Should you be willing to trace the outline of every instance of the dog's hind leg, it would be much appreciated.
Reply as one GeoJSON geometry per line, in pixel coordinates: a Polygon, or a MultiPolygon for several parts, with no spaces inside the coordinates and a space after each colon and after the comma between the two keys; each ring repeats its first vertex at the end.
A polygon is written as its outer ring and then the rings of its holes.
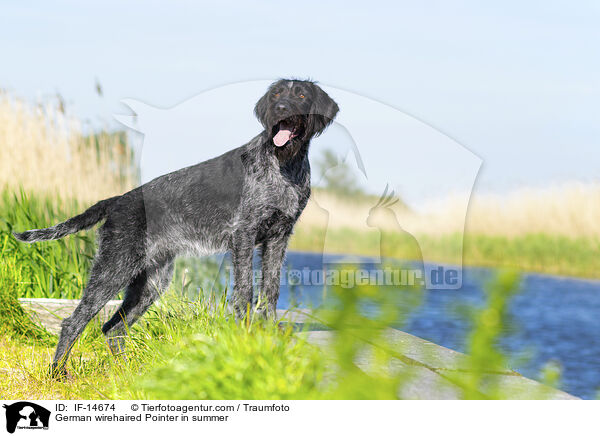
{"type": "Polygon", "coordinates": [[[173,261],[169,260],[157,268],[144,270],[131,282],[127,288],[123,302],[121,306],[108,322],[104,324],[102,328],[103,333],[107,336],[109,345],[113,353],[118,354],[124,350],[124,339],[128,328],[132,326],[148,309],[160,296],[168,287],[171,281],[173,273],[173,261]]]}
{"type": "Polygon", "coordinates": [[[105,305],[113,297],[130,282],[132,278],[141,268],[141,260],[136,261],[134,256],[123,256],[120,262],[116,261],[109,250],[105,247],[99,251],[92,268],[89,280],[79,304],[71,315],[62,322],[61,331],[52,366],[52,374],[59,375],[65,372],[66,360],[74,343],[86,326],[105,305]]]}

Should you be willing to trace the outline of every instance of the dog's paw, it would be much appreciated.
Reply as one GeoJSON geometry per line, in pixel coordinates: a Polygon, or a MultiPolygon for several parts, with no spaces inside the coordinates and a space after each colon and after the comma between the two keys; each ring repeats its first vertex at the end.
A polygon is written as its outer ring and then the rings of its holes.
{"type": "Polygon", "coordinates": [[[127,361],[127,350],[126,341],[127,337],[124,335],[115,335],[107,337],[107,344],[113,356],[127,361]]]}
{"type": "Polygon", "coordinates": [[[66,379],[67,375],[67,371],[64,365],[60,365],[55,363],[53,363],[49,366],[48,370],[48,374],[51,378],[56,380],[59,381],[63,381],[66,379]]]}

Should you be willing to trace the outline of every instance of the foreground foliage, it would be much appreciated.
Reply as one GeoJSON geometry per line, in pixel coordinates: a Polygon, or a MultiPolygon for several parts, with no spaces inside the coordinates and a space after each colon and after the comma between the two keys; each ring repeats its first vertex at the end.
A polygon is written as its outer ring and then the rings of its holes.
{"type": "MultiPolygon", "coordinates": [[[[245,321],[237,323],[229,312],[225,295],[210,295],[193,302],[172,291],[134,326],[126,339],[126,351],[118,355],[111,355],[100,329],[101,324],[97,319],[88,327],[73,349],[67,368],[69,374],[66,380],[58,381],[48,375],[54,339],[37,327],[24,327],[22,310],[5,311],[5,298],[1,300],[5,323],[17,323],[12,330],[21,333],[4,335],[0,341],[0,371],[8,377],[0,377],[0,392],[5,399],[286,399],[393,399],[411,397],[409,388],[419,382],[423,369],[436,372],[447,389],[449,385],[461,397],[467,399],[492,399],[511,398],[500,382],[499,374],[517,375],[504,367],[508,361],[498,346],[506,316],[508,302],[518,288],[518,276],[507,272],[489,285],[486,306],[471,310],[473,329],[469,337],[468,352],[460,371],[455,372],[437,369],[410,358],[402,343],[395,342],[389,332],[399,321],[399,300],[417,307],[421,299],[421,290],[358,286],[348,289],[334,286],[328,304],[311,315],[312,323],[329,330],[326,342],[308,342],[312,332],[295,330],[293,324],[268,322],[250,313],[245,321]]],[[[560,374],[547,368],[542,377],[550,384],[559,385],[560,374]]],[[[549,391],[542,389],[528,393],[533,398],[545,398],[549,391]]]]}

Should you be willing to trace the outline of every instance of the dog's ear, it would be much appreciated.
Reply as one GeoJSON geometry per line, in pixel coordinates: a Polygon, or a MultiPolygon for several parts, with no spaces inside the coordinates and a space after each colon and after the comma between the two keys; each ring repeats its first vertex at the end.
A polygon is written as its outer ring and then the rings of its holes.
{"type": "Polygon", "coordinates": [[[262,96],[256,104],[254,110],[255,115],[264,127],[267,128],[267,112],[269,96],[269,92],[262,96]]]}
{"type": "Polygon", "coordinates": [[[319,136],[333,121],[339,111],[339,108],[336,102],[324,91],[318,86],[313,84],[314,96],[309,116],[308,117],[305,139],[309,139],[311,137],[319,136]]]}

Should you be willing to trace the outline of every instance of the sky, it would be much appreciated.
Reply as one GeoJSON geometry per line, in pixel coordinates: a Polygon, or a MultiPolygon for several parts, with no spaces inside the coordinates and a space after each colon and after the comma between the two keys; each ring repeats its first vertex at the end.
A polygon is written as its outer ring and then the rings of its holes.
{"type": "MultiPolygon", "coordinates": [[[[474,187],[481,192],[502,192],[523,186],[543,187],[574,180],[597,181],[600,158],[600,55],[600,7],[598,2],[507,1],[499,2],[428,1],[424,2],[318,2],[155,2],[149,1],[41,2],[4,2],[0,8],[0,87],[32,101],[60,93],[66,101],[70,112],[94,126],[119,127],[113,115],[131,113],[121,100],[139,101],[161,109],[174,109],[206,92],[231,84],[284,77],[311,78],[332,89],[369,99],[420,122],[469,151],[482,162],[474,187]],[[100,98],[95,91],[96,79],[102,84],[104,95],[100,98]]],[[[419,138],[396,123],[373,129],[373,142],[384,155],[397,157],[397,146],[420,147],[419,138]]],[[[404,171],[397,159],[383,159],[366,169],[373,175],[394,174],[398,179],[413,178],[415,171],[404,171]]],[[[222,103],[246,108],[250,120],[254,95],[240,102],[233,97],[222,103]]],[[[451,174],[441,173],[435,181],[439,186],[452,185],[451,174]]],[[[160,153],[153,162],[149,152],[144,165],[160,169],[160,153]]],[[[364,116],[376,120],[382,113],[376,108],[364,116]]],[[[202,155],[189,148],[190,160],[202,155]]],[[[379,189],[385,178],[379,178],[372,189],[379,189]]],[[[339,137],[333,128],[329,143],[339,137]]]]}

